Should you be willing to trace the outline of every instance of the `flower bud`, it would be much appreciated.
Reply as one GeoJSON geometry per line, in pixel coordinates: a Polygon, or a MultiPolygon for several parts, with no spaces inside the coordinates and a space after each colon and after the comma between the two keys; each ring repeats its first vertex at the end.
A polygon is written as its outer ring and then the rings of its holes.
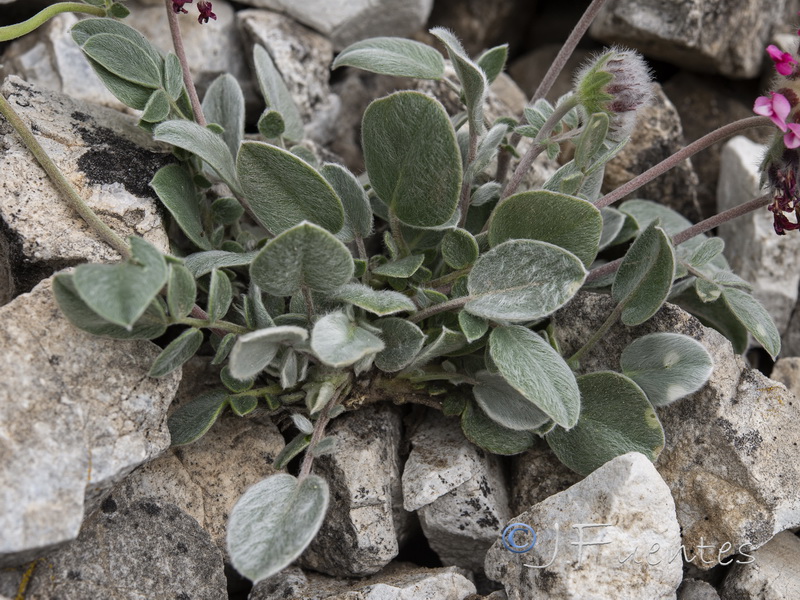
{"type": "Polygon", "coordinates": [[[637,111],[648,104],[653,97],[651,73],[642,56],[635,51],[616,48],[612,48],[598,56],[580,70],[576,76],[575,90],[580,103],[589,114],[601,112],[607,113],[610,119],[609,138],[615,141],[621,141],[631,135],[635,125],[637,111]]]}

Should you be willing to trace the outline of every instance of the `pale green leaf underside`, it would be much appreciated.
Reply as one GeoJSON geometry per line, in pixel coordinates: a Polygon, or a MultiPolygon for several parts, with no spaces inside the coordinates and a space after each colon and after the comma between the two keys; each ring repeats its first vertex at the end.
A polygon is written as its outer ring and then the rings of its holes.
{"type": "Polygon", "coordinates": [[[403,311],[416,312],[416,306],[408,297],[398,292],[387,290],[376,290],[362,284],[352,283],[344,286],[335,291],[332,295],[333,299],[355,305],[379,316],[385,316],[403,311]]]}
{"type": "Polygon", "coordinates": [[[476,374],[476,378],[480,383],[473,387],[473,394],[477,403],[488,417],[500,425],[509,429],[521,431],[532,431],[550,420],[548,416],[536,407],[536,405],[517,391],[500,375],[483,371],[476,374]]]}
{"type": "Polygon", "coordinates": [[[311,348],[323,364],[337,368],[345,367],[353,364],[366,356],[380,352],[385,346],[382,340],[353,321],[344,312],[335,312],[322,317],[314,326],[311,336],[311,348]]]}
{"type": "Polygon", "coordinates": [[[244,380],[254,377],[274,359],[282,345],[291,345],[303,342],[308,338],[308,333],[305,328],[289,325],[283,325],[255,331],[240,336],[231,350],[229,366],[230,373],[235,379],[244,380]]]}
{"type": "Polygon", "coordinates": [[[383,372],[394,372],[402,370],[409,365],[422,349],[426,337],[420,328],[405,319],[397,318],[388,318],[379,320],[371,324],[381,329],[385,348],[375,357],[375,366],[383,372]]]}
{"type": "Polygon", "coordinates": [[[333,63],[332,69],[344,66],[354,67],[380,74],[437,80],[444,75],[445,65],[441,54],[426,44],[404,38],[388,37],[376,37],[354,43],[341,51],[333,63]]]}

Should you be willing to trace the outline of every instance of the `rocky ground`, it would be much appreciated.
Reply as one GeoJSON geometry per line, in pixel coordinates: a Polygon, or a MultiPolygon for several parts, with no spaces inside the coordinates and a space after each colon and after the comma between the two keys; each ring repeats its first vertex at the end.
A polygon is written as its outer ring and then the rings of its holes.
{"type": "MultiPolygon", "coordinates": [[[[381,403],[336,419],[330,431],[347,451],[320,458],[314,470],[330,482],[332,502],[319,536],[293,566],[254,587],[226,566],[225,530],[228,512],[247,487],[275,471],[271,463],[293,434],[291,425],[256,414],[251,418],[223,417],[199,443],[170,450],[167,413],[218,380],[207,359],[195,359],[179,374],[154,381],[145,375],[159,349],[149,341],[118,342],[88,336],[72,327],[57,309],[50,286],[54,272],[85,262],[117,258],[65,205],[8,125],[0,125],[0,598],[74,600],[90,598],[137,599],[366,600],[567,599],[794,600],[800,597],[800,491],[800,401],[799,235],[774,236],[769,212],[756,213],[719,229],[734,271],[752,283],[783,334],[783,357],[773,365],[759,349],[737,357],[726,339],[671,304],[637,329],[614,328],[582,363],[583,369],[609,368],[634,335],[656,331],[682,332],[701,342],[715,359],[715,370],[704,389],[659,411],[668,441],[655,466],[638,453],[618,457],[582,480],[560,464],[544,444],[509,460],[488,455],[466,441],[459,428],[438,413],[381,403]],[[537,523],[537,545],[528,553],[512,554],[499,539],[507,523],[537,523]]],[[[213,1],[218,20],[202,27],[192,18],[183,19],[188,55],[201,90],[222,72],[232,73],[245,89],[250,129],[261,112],[248,59],[256,42],[268,49],[306,120],[315,151],[360,170],[359,121],[368,101],[398,88],[416,87],[454,103],[447,89],[348,70],[329,72],[337,51],[353,41],[375,35],[405,35],[428,41],[428,26],[450,26],[472,53],[509,41],[510,68],[493,84],[490,111],[518,115],[586,2],[511,0],[355,0],[345,3],[278,0],[213,1]]],[[[719,125],[747,116],[766,79],[765,45],[796,43],[798,0],[737,0],[660,3],[611,0],[577,53],[576,62],[606,42],[639,48],[655,66],[656,96],[632,142],[609,166],[604,186],[612,189],[719,125]]],[[[76,17],[60,15],[30,37],[2,46],[2,92],[35,128],[37,138],[97,212],[121,235],[139,234],[166,251],[168,239],[148,180],[170,157],[101,85],[68,35],[76,17]]],[[[758,164],[765,138],[755,134],[707,151],[636,193],[674,208],[694,221],[758,195],[758,164]]],[[[565,353],[576,346],[608,311],[606,297],[584,292],[555,316],[565,353]]],[[[163,49],[170,47],[162,0],[130,0],[130,23],[163,49]]],[[[27,17],[46,1],[0,0],[0,25],[27,17]]],[[[553,88],[556,96],[569,89],[568,73],[553,88]]],[[[532,177],[555,167],[542,162],[532,177]]]]}

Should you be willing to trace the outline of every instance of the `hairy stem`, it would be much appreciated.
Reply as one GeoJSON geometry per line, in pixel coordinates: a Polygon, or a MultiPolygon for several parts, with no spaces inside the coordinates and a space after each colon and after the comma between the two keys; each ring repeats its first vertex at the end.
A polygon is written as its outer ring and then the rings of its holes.
{"type": "Polygon", "coordinates": [[[172,4],[172,0],[165,0],[169,26],[175,52],[181,65],[183,73],[183,80],[189,96],[196,122],[204,128],[207,124],[202,109],[195,85],[191,76],[189,66],[184,47],[178,19],[178,14],[173,11],[172,4]]]}
{"type": "Polygon", "coordinates": [[[92,6],[78,2],[64,2],[51,5],[42,10],[32,17],[23,22],[11,25],[0,27],[0,42],[10,41],[25,35],[35,30],[50,19],[62,13],[71,12],[84,13],[99,17],[105,17],[107,13],[105,8],[92,6]]]}
{"type": "Polygon", "coordinates": [[[464,172],[461,193],[459,203],[459,208],[461,212],[458,226],[463,228],[466,222],[470,201],[470,194],[472,179],[472,171],[471,167],[477,154],[478,136],[477,126],[470,121],[469,126],[469,145],[467,161],[467,167],[464,172]]]}
{"type": "Polygon", "coordinates": [[[172,320],[172,324],[180,324],[198,328],[207,328],[223,336],[227,333],[243,334],[251,332],[251,329],[226,321],[215,321],[212,326],[208,319],[194,318],[182,318],[172,320]]]}
{"type": "Polygon", "coordinates": [[[599,199],[594,205],[599,209],[610,205],[643,186],[678,165],[686,159],[718,142],[747,129],[758,127],[771,126],[771,122],[768,117],[758,116],[739,120],[724,126],[704,136],[677,152],[620,187],[599,199]]]}
{"type": "Polygon", "coordinates": [[[608,331],[619,319],[624,309],[624,303],[619,303],[614,309],[609,316],[598,329],[583,346],[570,357],[567,362],[572,369],[576,368],[580,360],[608,331]]]}
{"type": "Polygon", "coordinates": [[[587,9],[575,26],[531,98],[531,105],[538,100],[545,97],[550,90],[569,59],[573,53],[577,45],[607,0],[594,0],[587,9]]]}
{"type": "MultiPolygon", "coordinates": [[[[342,385],[336,392],[322,410],[320,415],[314,425],[311,439],[305,453],[298,477],[299,482],[305,479],[310,473],[314,458],[313,452],[316,447],[323,438],[325,429],[331,420],[330,415],[331,411],[339,401],[347,385],[342,385]]],[[[346,383],[349,384],[349,378],[346,383]]]]}
{"type": "Polygon", "coordinates": [[[413,323],[417,323],[433,315],[450,310],[461,308],[471,299],[469,296],[465,296],[449,300],[429,307],[411,315],[411,316],[407,319],[413,323]]]}
{"type": "Polygon", "coordinates": [[[78,193],[74,186],[69,182],[59,168],[48,155],[21,117],[16,113],[6,98],[0,93],[0,114],[10,123],[22,140],[25,145],[48,175],[55,186],[67,203],[89,226],[98,236],[121,255],[125,259],[130,258],[131,254],[127,244],[122,238],[107,226],[85,202],[78,193]]]}

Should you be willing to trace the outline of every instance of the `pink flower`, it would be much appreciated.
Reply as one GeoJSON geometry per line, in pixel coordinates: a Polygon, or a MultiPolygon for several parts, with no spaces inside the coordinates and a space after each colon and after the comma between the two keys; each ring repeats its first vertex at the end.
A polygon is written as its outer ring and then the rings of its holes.
{"type": "Polygon", "coordinates": [[[770,97],[763,96],[756,99],[753,110],[756,114],[769,117],[783,132],[787,130],[786,120],[791,110],[790,102],[780,93],[770,92],[770,97]]]}
{"type": "Polygon", "coordinates": [[[796,64],[796,62],[790,53],[782,51],[774,45],[769,45],[766,49],[768,54],[775,64],[775,67],[778,73],[784,76],[788,76],[793,72],[794,68],[792,65],[796,64]]]}
{"type": "Polygon", "coordinates": [[[787,124],[788,132],[783,136],[784,143],[786,147],[792,149],[800,147],[800,124],[795,123],[787,124]]]}
{"type": "Polygon", "coordinates": [[[212,4],[208,1],[200,0],[197,5],[200,14],[198,18],[198,22],[202,24],[204,23],[208,23],[209,18],[216,20],[217,16],[212,11],[212,4]]]}
{"type": "Polygon", "coordinates": [[[173,9],[175,13],[189,13],[185,8],[183,8],[184,4],[191,3],[194,1],[192,0],[172,0],[173,9]]]}

